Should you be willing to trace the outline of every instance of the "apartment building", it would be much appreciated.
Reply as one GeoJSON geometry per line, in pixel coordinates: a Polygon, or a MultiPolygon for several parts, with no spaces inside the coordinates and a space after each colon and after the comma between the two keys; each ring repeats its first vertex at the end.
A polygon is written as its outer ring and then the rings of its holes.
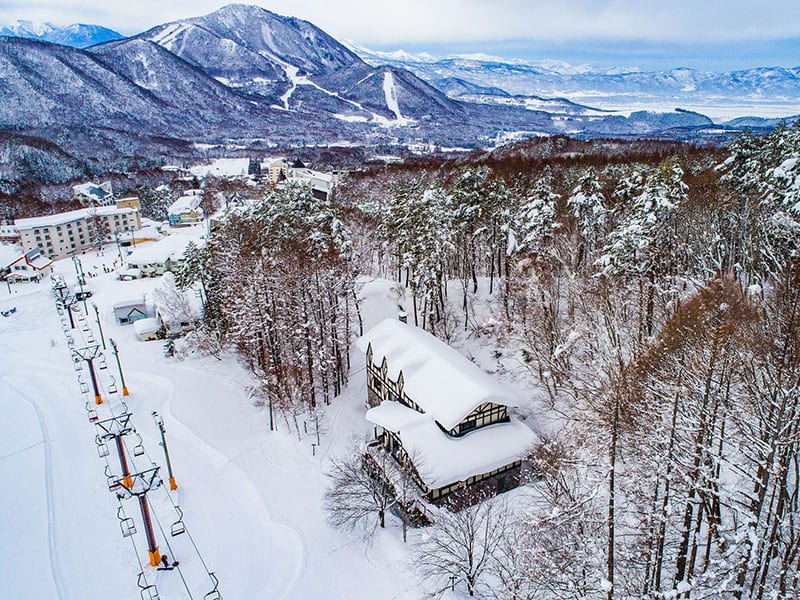
{"type": "Polygon", "coordinates": [[[26,253],[37,248],[46,256],[53,260],[62,259],[96,246],[100,237],[105,241],[110,241],[115,233],[140,230],[141,226],[141,219],[139,211],[133,208],[118,208],[114,205],[76,210],[47,216],[15,220],[15,225],[20,235],[20,242],[26,253]]]}

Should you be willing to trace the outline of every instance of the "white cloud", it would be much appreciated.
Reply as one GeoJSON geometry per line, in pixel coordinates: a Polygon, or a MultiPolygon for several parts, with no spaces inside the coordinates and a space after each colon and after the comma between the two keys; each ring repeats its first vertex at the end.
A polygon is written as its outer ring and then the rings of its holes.
{"type": "MultiPolygon", "coordinates": [[[[338,38],[351,39],[367,45],[390,45],[518,40],[555,41],[590,40],[639,40],[685,42],[703,42],[800,37],[800,3],[795,0],[686,0],[657,1],[611,0],[271,0],[252,2],[275,12],[309,20],[338,38]]],[[[166,1],[160,0],[101,0],[16,1],[0,2],[0,23],[20,18],[55,22],[61,25],[77,22],[91,22],[132,34],[166,21],[205,14],[226,4],[220,0],[166,1]]]]}

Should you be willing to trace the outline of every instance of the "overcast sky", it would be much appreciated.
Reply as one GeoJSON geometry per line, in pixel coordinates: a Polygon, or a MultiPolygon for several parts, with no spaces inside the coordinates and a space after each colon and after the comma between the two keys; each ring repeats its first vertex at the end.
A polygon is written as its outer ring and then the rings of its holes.
{"type": "MultiPolygon", "coordinates": [[[[590,61],[624,65],[703,66],[795,66],[800,64],[800,0],[336,0],[274,0],[249,2],[279,13],[309,20],[338,39],[348,39],[372,48],[426,50],[438,55],[454,52],[484,52],[523,58],[562,58],[571,62],[590,61]]],[[[99,24],[129,35],[171,20],[206,14],[228,3],[216,0],[171,1],[157,0],[0,0],[0,24],[23,18],[63,25],[78,22],[99,24]]]]}

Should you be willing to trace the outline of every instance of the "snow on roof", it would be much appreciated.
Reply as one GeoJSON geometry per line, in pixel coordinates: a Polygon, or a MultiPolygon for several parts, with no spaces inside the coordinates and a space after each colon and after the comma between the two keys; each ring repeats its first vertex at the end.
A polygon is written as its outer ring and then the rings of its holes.
{"type": "Polygon", "coordinates": [[[364,351],[371,345],[374,365],[380,367],[386,357],[389,378],[396,381],[401,371],[404,376],[404,392],[426,412],[431,414],[445,429],[452,429],[472,411],[486,401],[508,406],[517,406],[516,400],[493,379],[460,353],[421,328],[389,318],[384,320],[358,340],[358,346],[364,351]]]}
{"type": "Polygon", "coordinates": [[[422,480],[432,489],[438,488],[501,468],[523,457],[537,438],[532,430],[516,419],[479,428],[461,437],[452,437],[444,433],[430,417],[419,413],[396,402],[384,401],[377,407],[370,409],[366,415],[367,420],[398,434],[402,443],[412,460],[422,480]]]}
{"type": "Polygon", "coordinates": [[[24,254],[21,246],[14,244],[0,244],[0,268],[5,268],[9,266],[14,262],[15,262],[24,254]]]}
{"type": "Polygon", "coordinates": [[[95,215],[101,216],[119,214],[128,214],[138,212],[133,208],[118,208],[115,206],[103,206],[76,210],[57,214],[39,217],[19,219],[15,220],[14,224],[19,229],[27,229],[35,227],[42,227],[58,225],[85,219],[95,215]]]}
{"type": "Polygon", "coordinates": [[[32,256],[30,252],[26,256],[27,256],[27,261],[29,265],[33,267],[37,270],[42,270],[46,268],[51,265],[53,261],[40,253],[38,253],[32,256]]]}
{"type": "Polygon", "coordinates": [[[171,205],[168,209],[168,214],[179,214],[188,211],[197,210],[202,200],[201,196],[194,194],[190,195],[186,195],[182,196],[171,205]]]}
{"type": "Polygon", "coordinates": [[[418,412],[396,401],[383,401],[381,404],[367,411],[366,416],[367,420],[388,430],[397,433],[409,426],[422,420],[430,420],[430,416],[418,412]]]}
{"type": "Polygon", "coordinates": [[[145,301],[143,296],[141,297],[125,300],[118,302],[113,305],[113,309],[117,310],[126,308],[143,306],[145,305],[145,301]]]}
{"type": "Polygon", "coordinates": [[[184,253],[190,241],[200,248],[205,244],[202,239],[184,235],[171,235],[151,244],[143,246],[139,246],[131,252],[127,259],[129,265],[163,264],[170,260],[179,260],[184,253]]]}
{"type": "Polygon", "coordinates": [[[73,186],[73,190],[76,194],[80,194],[96,199],[94,200],[102,201],[112,196],[112,192],[102,188],[101,186],[90,182],[73,186]]]}
{"type": "Polygon", "coordinates": [[[144,335],[157,332],[162,327],[158,318],[145,318],[134,321],[133,326],[134,330],[137,335],[144,335]]]}

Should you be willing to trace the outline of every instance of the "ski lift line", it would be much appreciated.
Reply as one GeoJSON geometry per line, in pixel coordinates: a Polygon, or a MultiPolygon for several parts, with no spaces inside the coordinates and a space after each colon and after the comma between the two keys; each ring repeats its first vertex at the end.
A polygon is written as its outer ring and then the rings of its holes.
{"type": "MultiPolygon", "coordinates": [[[[178,519],[170,529],[170,533],[173,537],[185,533],[188,540],[189,539],[194,551],[212,583],[214,587],[209,593],[213,595],[216,591],[217,596],[212,597],[219,597],[218,589],[218,579],[214,573],[210,571],[198,547],[185,525],[181,509],[175,502],[166,488],[165,492],[170,503],[178,514],[178,519]],[[181,524],[176,533],[173,534],[173,527],[176,523],[181,524]]],[[[143,590],[152,588],[155,592],[157,598],[157,591],[154,585],[149,584],[146,577],[143,563],[135,539],[135,523],[132,518],[125,516],[125,521],[120,518],[120,526],[123,527],[123,521],[126,525],[132,523],[132,530],[127,536],[123,530],[123,537],[130,537],[131,541],[137,561],[140,567],[140,580],[144,581],[145,587],[139,586],[143,590]]],[[[81,352],[87,351],[93,346],[98,346],[91,331],[88,332],[84,329],[80,332],[83,344],[81,348],[81,352]],[[82,335],[87,332],[89,335],[82,335]]],[[[126,446],[125,451],[134,456],[139,456],[146,454],[152,465],[157,465],[150,456],[142,442],[141,436],[137,432],[137,437],[139,441],[131,454],[126,446]],[[141,447],[141,451],[136,450],[141,447]]],[[[106,384],[105,377],[98,377],[98,384],[107,395],[118,393],[115,389],[116,380],[113,375],[109,374],[111,381],[107,386],[106,384]]],[[[152,509],[152,512],[168,550],[172,553],[171,545],[156,511],[152,509]]],[[[105,463],[104,473],[108,481],[114,479],[111,466],[109,460],[109,454],[101,454],[100,458],[103,458],[105,463]]],[[[87,409],[90,416],[90,421],[94,423],[98,418],[96,409],[91,407],[89,401],[88,390],[83,394],[87,409]]],[[[106,369],[103,369],[98,366],[98,371],[107,370],[107,361],[104,353],[98,349],[95,349],[93,358],[99,359],[99,365],[106,364],[106,369]]],[[[75,350],[76,343],[69,330],[64,329],[65,336],[72,339],[73,343],[69,344],[73,357],[77,358],[75,350]]],[[[190,599],[193,600],[193,597],[183,574],[179,566],[176,566],[181,578],[183,584],[190,599]]],[[[108,412],[112,415],[112,419],[106,419],[103,421],[116,420],[117,416],[115,409],[110,403],[106,403],[108,412]]],[[[119,506],[117,515],[119,519],[120,510],[122,515],[126,515],[122,506],[121,500],[118,495],[119,506]]],[[[121,401],[122,409],[122,415],[130,414],[125,403],[121,401]]],[[[79,383],[88,388],[88,384],[82,381],[81,377],[82,373],[79,371],[77,376],[79,383]]],[[[85,325],[85,318],[82,313],[78,313],[79,317],[78,322],[85,325]]],[[[97,444],[99,454],[101,445],[97,444]]],[[[82,366],[82,362],[76,363],[82,366]]],[[[125,437],[121,441],[125,442],[125,437]]],[[[205,597],[209,597],[207,593],[205,597]]]]}
{"type": "MultiPolygon", "coordinates": [[[[192,546],[204,569],[211,579],[212,574],[187,526],[183,520],[183,511],[175,501],[167,486],[163,485],[158,488],[162,490],[171,505],[178,515],[179,521],[183,523],[183,532],[175,535],[185,534],[192,546]]],[[[152,465],[156,464],[146,446],[144,446],[145,455],[152,465]]],[[[160,529],[161,525],[157,517],[157,513],[154,509],[153,511],[160,529]]],[[[135,463],[135,458],[132,458],[132,463],[135,463]]],[[[163,528],[162,535],[164,535],[163,528]]],[[[167,544],[169,548],[168,540],[167,544]]]]}
{"type": "MultiPolygon", "coordinates": [[[[151,504],[150,505],[151,512],[161,533],[163,539],[170,554],[175,561],[175,554],[172,548],[170,541],[165,532],[157,513],[148,498],[144,500],[151,504]]],[[[182,571],[180,564],[177,564],[175,568],[178,572],[188,595],[191,600],[193,600],[193,597],[182,571]]]]}

